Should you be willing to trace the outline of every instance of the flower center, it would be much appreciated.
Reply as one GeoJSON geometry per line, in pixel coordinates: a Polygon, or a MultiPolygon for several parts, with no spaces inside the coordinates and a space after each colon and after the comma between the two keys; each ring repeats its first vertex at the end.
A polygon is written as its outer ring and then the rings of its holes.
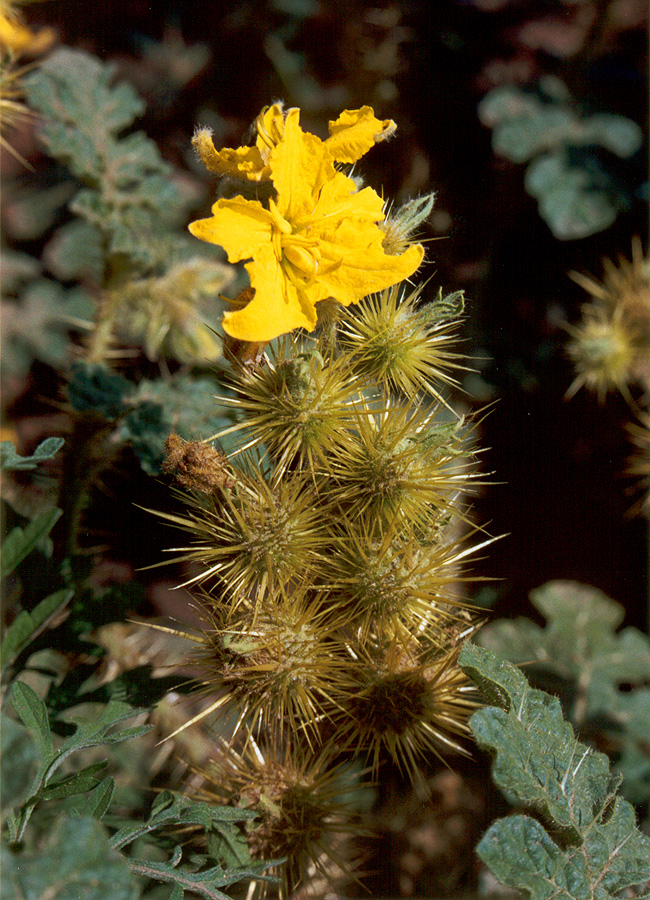
{"type": "Polygon", "coordinates": [[[291,225],[279,212],[272,198],[270,204],[270,209],[273,219],[273,230],[272,239],[275,254],[287,277],[298,287],[303,288],[313,280],[318,273],[321,257],[317,239],[309,238],[303,234],[294,231],[291,225]]]}

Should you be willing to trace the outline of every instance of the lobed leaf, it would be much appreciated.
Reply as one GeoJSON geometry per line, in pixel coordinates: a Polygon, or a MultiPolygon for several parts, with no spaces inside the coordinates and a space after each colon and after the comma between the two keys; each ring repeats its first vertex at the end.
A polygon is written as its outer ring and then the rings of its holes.
{"type": "Polygon", "coordinates": [[[125,83],[113,86],[115,66],[100,62],[96,57],[84,52],[63,47],[56,50],[22,84],[31,107],[39,111],[44,117],[41,129],[41,135],[51,155],[68,165],[72,173],[81,178],[99,178],[102,169],[107,138],[119,134],[144,112],[145,106],[132,87],[125,83]]]}
{"type": "Polygon", "coordinates": [[[35,469],[39,463],[54,457],[64,444],[64,439],[59,437],[50,437],[42,441],[31,456],[22,456],[17,453],[14,444],[10,441],[0,441],[0,470],[28,470],[35,469]]]}
{"type": "Polygon", "coordinates": [[[628,799],[644,799],[650,779],[650,760],[642,748],[650,731],[650,689],[647,684],[650,667],[650,638],[637,629],[627,628],[617,632],[624,616],[624,609],[596,588],[568,581],[553,581],[531,592],[531,602],[548,621],[542,627],[525,618],[491,623],[480,632],[479,643],[515,663],[526,663],[531,679],[541,686],[552,681],[563,694],[571,721],[578,727],[607,734],[609,745],[621,747],[617,766],[625,775],[624,791],[628,799]]]}
{"type": "Polygon", "coordinates": [[[606,755],[592,751],[575,739],[570,725],[563,720],[559,700],[530,687],[519,670],[482,648],[467,644],[460,653],[459,664],[490,699],[497,698],[501,708],[489,707],[475,713],[469,723],[479,745],[493,754],[493,780],[510,799],[533,810],[542,821],[525,816],[514,816],[494,823],[478,845],[478,854],[504,884],[524,890],[534,900],[584,900],[606,900],[629,888],[642,888],[650,879],[650,839],[638,830],[632,806],[615,795],[620,780],[610,772],[606,755]]]}

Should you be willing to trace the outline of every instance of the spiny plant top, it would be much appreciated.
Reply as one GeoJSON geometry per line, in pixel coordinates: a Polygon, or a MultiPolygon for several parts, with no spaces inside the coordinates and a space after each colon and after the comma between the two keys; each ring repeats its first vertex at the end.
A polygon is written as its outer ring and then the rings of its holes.
{"type": "Polygon", "coordinates": [[[462,541],[472,460],[462,422],[441,393],[462,365],[450,348],[451,331],[463,308],[460,293],[423,302],[422,289],[402,285],[423,260],[423,248],[409,237],[431,211],[431,197],[412,201],[385,219],[381,197],[340,172],[336,165],[354,163],[376,142],[394,131],[394,122],[377,120],[369,107],[342,113],[325,141],[301,131],[298,112],[276,104],[257,117],[255,146],[217,152],[204,129],[193,138],[201,159],[223,179],[212,216],[189,226],[195,236],[226,248],[231,262],[246,261],[251,282],[223,318],[233,365],[228,403],[235,423],[212,437],[232,450],[224,455],[207,443],[171,441],[166,471],[175,471],[186,493],[187,513],[159,513],[188,536],[173,559],[193,566],[185,585],[195,593],[203,611],[203,631],[192,635],[208,701],[188,725],[218,711],[232,736],[205,773],[204,793],[256,808],[263,824],[245,836],[253,858],[287,857],[279,893],[289,896],[309,870],[324,876],[340,869],[349,811],[333,801],[344,772],[357,796],[368,788],[367,776],[388,759],[426,790],[424,772],[431,757],[462,751],[469,716],[476,705],[475,692],[457,662],[460,649],[477,625],[458,590],[462,560],[469,554],[462,541]]]}
{"type": "Polygon", "coordinates": [[[231,263],[249,260],[246,265],[254,295],[244,307],[223,314],[223,328],[232,338],[252,342],[267,341],[301,327],[313,331],[317,322],[316,304],[332,297],[345,307],[411,276],[421,263],[425,252],[420,244],[401,245],[398,253],[387,244],[387,232],[380,227],[385,218],[383,200],[369,187],[359,190],[355,181],[337,169],[336,163],[354,163],[376,142],[395,132],[395,123],[376,119],[370,107],[345,112],[329,126],[330,136],[326,141],[303,131],[299,123],[300,109],[285,110],[278,102],[262,112],[256,121],[257,146],[215,151],[208,129],[199,129],[193,143],[209,170],[243,180],[242,192],[232,199],[221,198],[212,206],[212,217],[192,222],[189,229],[197,238],[224,247],[231,263]],[[270,181],[273,190],[265,203],[244,197],[249,184],[270,181]]]}

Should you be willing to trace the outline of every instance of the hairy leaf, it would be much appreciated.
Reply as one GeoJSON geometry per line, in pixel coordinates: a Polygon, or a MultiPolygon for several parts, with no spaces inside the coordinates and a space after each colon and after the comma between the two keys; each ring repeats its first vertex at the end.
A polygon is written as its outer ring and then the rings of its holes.
{"type": "Polygon", "coordinates": [[[2,545],[1,573],[3,577],[13,572],[27,556],[49,533],[63,512],[56,507],[39,514],[27,525],[23,528],[19,526],[15,527],[9,534],[2,545]]]}
{"type": "Polygon", "coordinates": [[[0,470],[34,470],[41,461],[52,459],[65,443],[63,438],[51,437],[42,441],[31,456],[20,456],[16,451],[14,444],[10,441],[0,441],[0,470]]]}
{"type": "Polygon", "coordinates": [[[29,853],[13,853],[2,846],[3,900],[88,900],[137,900],[141,893],[125,859],[110,848],[105,828],[98,822],[88,818],[64,818],[57,823],[50,843],[46,848],[29,853]]]}
{"type": "Polygon", "coordinates": [[[131,442],[144,470],[153,474],[159,474],[165,457],[165,441],[172,431],[189,440],[200,440],[209,437],[232,423],[231,412],[214,397],[217,392],[223,393],[221,386],[211,379],[180,376],[166,382],[143,379],[138,386],[135,396],[136,406],[123,422],[122,429],[123,438],[131,442]]]}
{"type": "Polygon", "coordinates": [[[122,131],[144,112],[145,106],[132,87],[124,82],[112,87],[116,67],[101,62],[95,57],[82,51],[60,48],[53,53],[22,83],[30,105],[43,115],[41,135],[51,155],[65,163],[78,178],[96,179],[104,164],[106,140],[122,131]]]}
{"type": "Polygon", "coordinates": [[[155,800],[149,817],[146,822],[130,824],[124,827],[114,834],[111,840],[114,847],[119,848],[126,846],[142,836],[161,827],[176,825],[197,825],[203,827],[206,831],[211,829],[215,823],[227,826],[255,818],[255,812],[233,807],[216,807],[200,802],[189,802],[165,790],[155,800]]]}
{"type": "Polygon", "coordinates": [[[124,400],[134,391],[134,386],[123,376],[111,372],[99,365],[90,365],[84,362],[78,362],[72,366],[71,377],[68,387],[68,396],[74,409],[81,412],[95,412],[110,420],[117,418],[125,409],[124,400]]]}
{"type": "Polygon", "coordinates": [[[44,259],[50,272],[61,281],[89,281],[97,286],[102,284],[105,265],[105,258],[101,231],[91,223],[81,220],[73,220],[57,230],[43,251],[44,259]]]}
{"type": "Polygon", "coordinates": [[[17,680],[12,686],[12,703],[21,720],[35,735],[41,758],[48,758],[53,752],[53,743],[50,731],[47,712],[45,705],[30,686],[17,680]]]}
{"type": "Polygon", "coordinates": [[[489,699],[500,704],[477,711],[469,722],[478,744],[493,754],[493,779],[509,799],[535,811],[541,822],[523,815],[494,822],[478,846],[479,855],[505,885],[521,888],[534,900],[549,900],[560,897],[575,900],[607,900],[627,888],[641,888],[650,878],[650,839],[637,829],[632,806],[616,795],[619,779],[610,772],[607,756],[593,751],[576,740],[570,725],[563,720],[559,700],[529,686],[521,671],[482,648],[466,644],[461,653],[459,663],[489,699]]]}
{"type": "Polygon", "coordinates": [[[30,282],[17,300],[2,303],[2,334],[3,366],[5,371],[20,374],[26,374],[35,358],[58,369],[67,365],[71,347],[69,333],[76,330],[79,320],[86,321],[94,315],[94,301],[84,289],[77,287],[66,290],[58,284],[42,277],[30,282]]]}
{"type": "Polygon", "coordinates": [[[515,663],[526,663],[529,676],[538,687],[552,684],[563,696],[568,716],[575,726],[588,732],[606,733],[611,748],[621,747],[618,768],[626,775],[625,792],[628,799],[645,799],[650,781],[650,759],[643,748],[650,730],[650,689],[647,684],[650,667],[650,639],[637,629],[629,628],[617,631],[624,617],[624,609],[597,589],[569,581],[553,581],[531,592],[531,602],[548,621],[544,628],[525,618],[492,622],[480,632],[479,643],[515,663]]]}
{"type": "Polygon", "coordinates": [[[97,819],[101,819],[108,810],[115,790],[115,781],[111,776],[107,776],[99,782],[91,792],[84,806],[81,811],[81,816],[91,817],[97,819]]]}
{"type": "Polygon", "coordinates": [[[118,136],[145,108],[130,84],[113,84],[115,68],[82,51],[61,48],[54,53],[25,82],[25,89],[31,105],[44,115],[41,135],[51,155],[62,162],[86,185],[71,202],[71,209],[104,237],[108,254],[125,257],[137,266],[146,268],[165,261],[156,245],[170,225],[178,223],[184,214],[182,198],[173,181],[171,166],[163,160],[155,143],[141,133],[118,136]]]}

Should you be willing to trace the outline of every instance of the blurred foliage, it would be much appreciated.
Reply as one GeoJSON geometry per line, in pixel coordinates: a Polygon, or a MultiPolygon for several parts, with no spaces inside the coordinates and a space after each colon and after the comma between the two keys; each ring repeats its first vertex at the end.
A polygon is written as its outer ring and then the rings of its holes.
{"type": "Polygon", "coordinates": [[[539,210],[556,238],[563,240],[580,239],[604,230],[612,224],[620,211],[629,209],[639,185],[626,181],[614,159],[628,159],[640,150],[643,140],[641,129],[635,122],[622,116],[605,113],[581,116],[576,110],[576,103],[566,87],[555,77],[546,76],[533,88],[527,90],[513,85],[494,87],[479,104],[479,116],[483,124],[493,129],[492,143],[494,152],[516,163],[529,163],[525,179],[526,190],[539,201],[539,210]]]}

